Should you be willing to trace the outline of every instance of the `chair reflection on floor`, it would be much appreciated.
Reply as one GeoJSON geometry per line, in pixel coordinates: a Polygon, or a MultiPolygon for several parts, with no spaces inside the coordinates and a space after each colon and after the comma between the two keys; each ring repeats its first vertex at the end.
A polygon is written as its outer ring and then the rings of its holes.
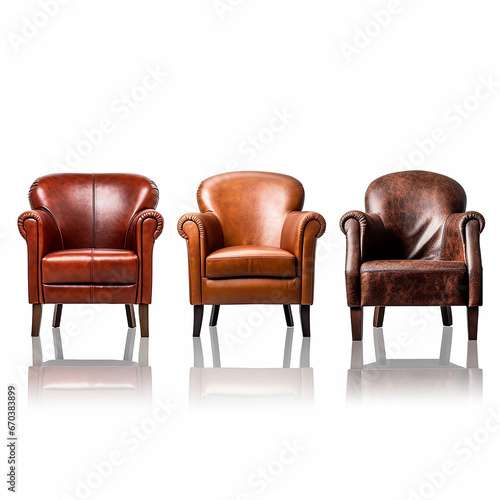
{"type": "Polygon", "coordinates": [[[347,402],[381,401],[393,399],[437,399],[449,401],[480,401],[482,397],[482,371],[478,366],[477,340],[469,340],[467,347],[467,363],[465,368],[450,362],[453,327],[445,326],[443,330],[440,355],[439,359],[387,359],[386,355],[383,328],[373,328],[376,362],[363,365],[363,341],[352,341],[351,367],[348,371],[347,394],[347,402]]]}
{"type": "Polygon", "coordinates": [[[136,328],[128,328],[123,360],[98,360],[64,359],[61,339],[60,328],[52,328],[54,343],[55,359],[43,362],[43,358],[40,337],[32,337],[33,357],[33,366],[29,366],[28,379],[29,406],[52,406],[84,404],[110,405],[121,404],[126,405],[151,404],[151,368],[148,364],[148,338],[142,337],[140,341],[138,362],[132,361],[136,328]]]}
{"type": "Polygon", "coordinates": [[[194,353],[194,367],[191,368],[190,375],[189,401],[191,409],[234,409],[277,408],[304,407],[312,404],[314,392],[313,385],[313,370],[310,366],[309,358],[310,348],[310,337],[303,337],[302,341],[299,368],[290,368],[293,336],[294,327],[288,327],[286,333],[283,368],[225,368],[221,366],[217,327],[210,327],[210,333],[213,367],[204,368],[204,360],[200,337],[193,337],[194,353]]]}

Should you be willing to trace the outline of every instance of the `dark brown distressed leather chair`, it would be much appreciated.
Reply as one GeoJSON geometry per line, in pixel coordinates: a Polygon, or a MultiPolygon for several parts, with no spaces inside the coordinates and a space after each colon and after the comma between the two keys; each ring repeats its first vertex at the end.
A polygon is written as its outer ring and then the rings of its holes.
{"type": "Polygon", "coordinates": [[[226,173],[211,177],[202,182],[198,190],[197,199],[201,213],[190,213],[181,217],[178,223],[179,234],[187,240],[189,272],[190,302],[194,307],[194,323],[193,336],[200,336],[204,304],[213,305],[210,326],[216,326],[220,305],[233,304],[283,304],[288,326],[294,326],[290,304],[300,304],[302,330],[304,336],[310,336],[309,308],[313,301],[315,248],[316,240],[324,233],[326,225],[324,218],[316,212],[303,212],[304,192],[302,184],[292,177],[275,173],[251,171],[226,173]]]}
{"type": "Polygon", "coordinates": [[[152,280],[152,254],[154,242],[163,230],[163,217],[155,210],[159,196],[157,186],[146,177],[132,174],[51,174],[37,179],[30,188],[29,198],[32,209],[20,215],[18,221],[19,231],[26,241],[28,249],[28,279],[29,301],[33,306],[32,336],[39,336],[42,308],[42,304],[55,304],[53,327],[59,327],[63,304],[84,303],[125,303],[129,327],[135,327],[135,318],[133,304],[139,304],[141,336],[148,337],[148,306],[151,302],[152,280]]]}
{"type": "Polygon", "coordinates": [[[406,171],[391,174],[381,177],[372,182],[366,191],[365,200],[366,213],[358,211],[347,212],[340,220],[340,226],[347,240],[346,277],[347,299],[351,312],[352,334],[354,340],[362,340],[362,306],[375,306],[374,327],[382,327],[385,306],[440,306],[444,325],[452,325],[451,306],[467,306],[468,330],[469,340],[477,339],[478,306],[482,305],[482,269],[479,236],[485,225],[484,217],[476,212],[466,212],[466,195],[462,187],[454,180],[443,175],[425,171],[406,171]]]}

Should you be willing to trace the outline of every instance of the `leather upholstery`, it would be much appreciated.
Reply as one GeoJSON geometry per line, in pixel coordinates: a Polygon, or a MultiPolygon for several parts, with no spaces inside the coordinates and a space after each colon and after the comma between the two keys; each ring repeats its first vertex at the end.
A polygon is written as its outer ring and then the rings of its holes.
{"type": "Polygon", "coordinates": [[[464,212],[466,205],[466,195],[462,187],[454,180],[445,176],[425,171],[406,171],[391,174],[381,177],[372,182],[366,191],[365,200],[365,206],[368,213],[380,214],[385,230],[386,247],[392,255],[386,257],[398,259],[436,259],[440,257],[443,225],[450,214],[464,212]]]}
{"type": "Polygon", "coordinates": [[[467,270],[464,262],[448,261],[416,260],[382,260],[362,263],[360,274],[362,294],[361,301],[361,306],[382,306],[402,303],[416,305],[467,305],[467,270]]]}
{"type": "Polygon", "coordinates": [[[191,304],[243,304],[248,303],[313,304],[315,241],[324,233],[326,225],[324,218],[315,212],[302,212],[305,191],[299,181],[289,176],[275,173],[250,171],[219,174],[203,181],[199,187],[197,197],[201,213],[186,214],[179,219],[178,228],[179,234],[187,240],[191,304]]]}
{"type": "Polygon", "coordinates": [[[260,277],[284,277],[288,278],[296,276],[296,259],[293,254],[283,249],[269,246],[255,245],[230,246],[217,250],[209,255],[206,260],[206,278],[260,277]]]}
{"type": "Polygon", "coordinates": [[[292,177],[285,175],[267,172],[232,172],[211,177],[203,181],[198,190],[197,199],[201,212],[210,212],[215,214],[221,223],[225,246],[242,245],[263,245],[279,247],[283,222],[289,211],[301,211],[304,201],[304,190],[302,184],[292,177]]]}
{"type": "Polygon", "coordinates": [[[347,238],[346,281],[348,306],[355,307],[369,305],[381,306],[398,305],[439,305],[443,306],[460,305],[477,306],[482,304],[482,271],[479,244],[479,234],[484,226],[484,218],[478,212],[465,212],[466,196],[462,187],[455,181],[443,175],[424,171],[406,171],[387,175],[373,181],[368,188],[365,198],[366,213],[355,211],[348,212],[340,219],[340,226],[347,238]]]}
{"type": "Polygon", "coordinates": [[[32,210],[22,214],[18,221],[20,233],[26,240],[28,248],[28,265],[29,299],[32,304],[55,303],[150,303],[152,282],[152,250],[154,242],[163,230],[163,217],[155,210],[158,200],[158,190],[155,184],[145,177],[133,174],[54,174],[39,178],[32,184],[29,195],[32,210]]]}
{"type": "Polygon", "coordinates": [[[75,249],[52,252],[42,258],[42,274],[44,283],[48,284],[67,283],[76,283],[103,284],[107,283],[128,284],[136,284],[138,277],[138,257],[134,252],[126,250],[108,249],[75,249]]]}

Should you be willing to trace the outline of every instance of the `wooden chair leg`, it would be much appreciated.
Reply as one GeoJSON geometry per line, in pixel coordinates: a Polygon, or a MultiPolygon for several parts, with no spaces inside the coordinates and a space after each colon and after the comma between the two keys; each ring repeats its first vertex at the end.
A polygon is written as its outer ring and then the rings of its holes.
{"type": "Polygon", "coordinates": [[[220,309],[220,305],[213,305],[212,308],[209,326],[211,326],[213,327],[217,325],[218,318],[220,309]]]}
{"type": "Polygon", "coordinates": [[[39,337],[42,315],[42,304],[33,304],[32,309],[32,327],[31,336],[34,337],[39,337]]]}
{"type": "Polygon", "coordinates": [[[287,304],[285,304],[283,305],[287,327],[293,327],[294,325],[292,312],[291,307],[291,305],[287,304]]]}
{"type": "Polygon", "coordinates": [[[133,304],[125,304],[126,313],[128,326],[130,328],[136,328],[136,322],[134,309],[133,304]]]}
{"type": "Polygon", "coordinates": [[[311,336],[310,331],[310,305],[300,305],[300,314],[303,337],[309,337],[311,336]]]}
{"type": "Polygon", "coordinates": [[[385,307],[381,306],[379,307],[375,307],[374,314],[373,322],[373,326],[379,328],[383,326],[384,317],[385,311],[385,307]]]}
{"type": "Polygon", "coordinates": [[[54,310],[52,326],[55,328],[60,327],[63,304],[57,304],[54,306],[54,310]]]}
{"type": "Polygon", "coordinates": [[[452,320],[452,313],[451,306],[441,306],[441,312],[443,324],[443,326],[452,326],[453,321],[452,320]]]}
{"type": "Polygon", "coordinates": [[[139,318],[141,334],[141,337],[149,337],[149,314],[148,304],[139,304],[139,318]]]}
{"type": "Polygon", "coordinates": [[[204,306],[202,305],[194,305],[194,314],[193,333],[193,337],[199,337],[201,332],[202,323],[204,306]]]}
{"type": "Polygon", "coordinates": [[[469,340],[477,340],[478,326],[478,313],[479,309],[478,306],[474,306],[470,307],[467,307],[467,314],[468,336],[469,340]]]}
{"type": "Polygon", "coordinates": [[[361,341],[363,338],[363,312],[362,307],[351,307],[350,310],[351,318],[352,340],[355,341],[361,341]]]}

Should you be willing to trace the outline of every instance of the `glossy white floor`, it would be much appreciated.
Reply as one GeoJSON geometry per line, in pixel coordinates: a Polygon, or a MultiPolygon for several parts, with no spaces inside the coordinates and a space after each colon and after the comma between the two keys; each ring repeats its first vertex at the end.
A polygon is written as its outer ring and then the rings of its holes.
{"type": "Polygon", "coordinates": [[[1,105],[5,119],[2,125],[1,356],[1,415],[6,415],[6,385],[15,384],[18,394],[18,478],[19,499],[134,498],[179,499],[469,499],[499,497],[500,483],[497,473],[500,447],[500,368],[497,317],[498,14],[496,2],[61,2],[43,27],[24,25],[42,10],[37,1],[2,7],[5,50],[2,55],[1,105]],[[70,306],[64,308],[60,333],[62,351],[54,348],[50,306],[45,307],[40,342],[44,359],[63,372],[72,359],[122,359],[136,333],[132,363],[118,371],[92,369],[87,379],[99,390],[69,403],[71,385],[52,370],[42,393],[38,369],[31,371],[35,388],[28,405],[28,367],[33,365],[24,242],[17,232],[16,217],[28,207],[27,193],[32,180],[60,169],[87,132],[109,117],[114,129],[77,164],[68,167],[83,172],[141,172],[158,183],[165,233],[156,241],[149,344],[139,341],[138,332],[128,334],[123,306],[70,306]],[[381,332],[371,330],[371,308],[366,311],[363,370],[358,345],[353,354],[344,282],[345,238],[338,228],[339,217],[349,209],[363,209],[363,194],[369,182],[380,175],[410,166],[446,174],[464,185],[469,207],[486,216],[482,237],[485,305],[480,309],[478,346],[467,344],[465,310],[453,308],[454,329],[443,332],[438,308],[387,309],[383,333],[386,357],[417,360],[399,370],[381,357],[381,332]],[[281,306],[222,306],[217,331],[221,369],[210,369],[214,362],[207,307],[200,345],[192,346],[192,309],[188,302],[186,245],[176,232],[176,221],[184,212],[196,210],[194,198],[200,180],[220,171],[266,169],[296,176],[305,185],[306,207],[326,217],[328,231],[318,242],[315,303],[311,310],[311,346],[303,345],[297,308],[293,308],[296,329],[287,331],[281,306]],[[130,107],[123,95],[131,93],[148,72],[157,70],[158,85],[130,107]],[[248,141],[267,127],[273,116],[289,114],[271,140],[256,147],[248,141]],[[348,387],[361,404],[345,404],[348,387]],[[483,402],[465,400],[483,387],[483,402]],[[252,368],[252,370],[221,371],[224,368],[252,368]]]}

